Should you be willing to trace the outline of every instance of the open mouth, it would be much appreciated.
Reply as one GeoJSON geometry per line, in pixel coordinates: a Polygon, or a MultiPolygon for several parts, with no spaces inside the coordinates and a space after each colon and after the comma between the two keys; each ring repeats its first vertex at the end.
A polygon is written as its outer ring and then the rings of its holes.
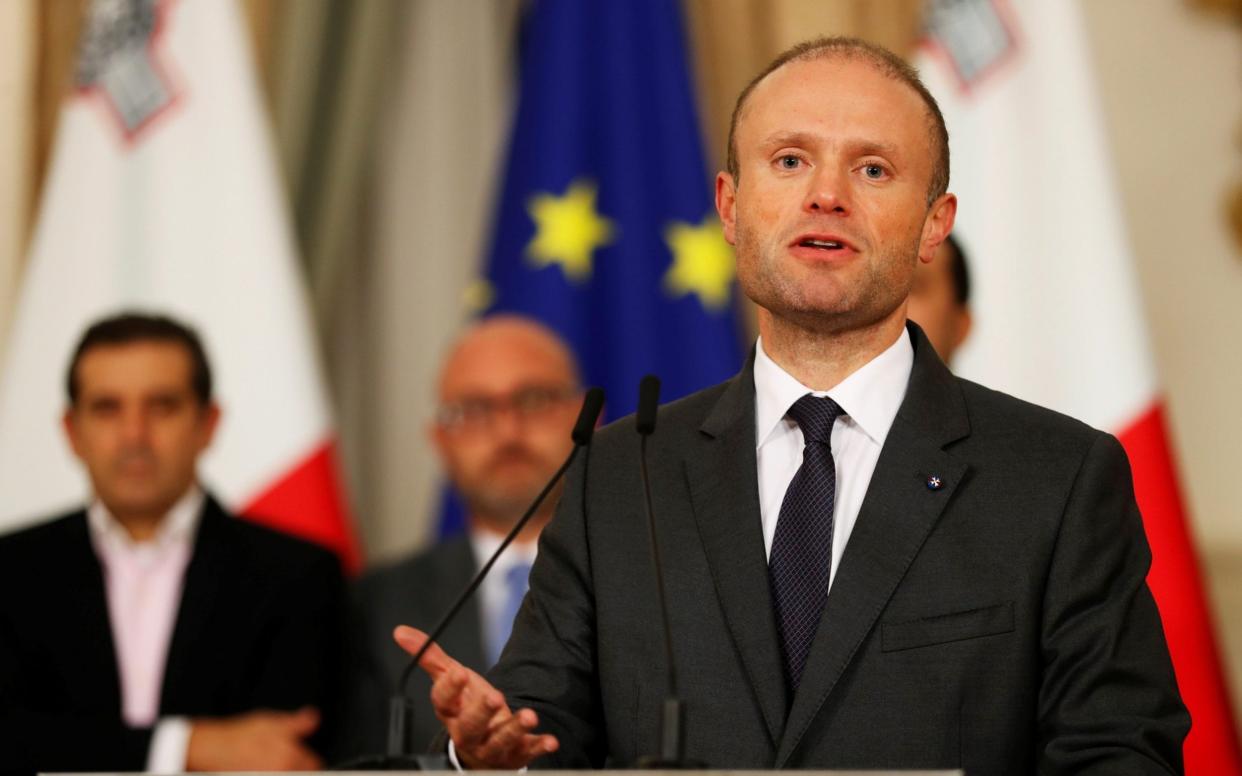
{"type": "Polygon", "coordinates": [[[828,234],[806,234],[800,236],[793,241],[791,247],[795,253],[805,258],[824,257],[840,257],[856,252],[854,245],[838,235],[828,234]]]}
{"type": "Polygon", "coordinates": [[[800,247],[814,248],[826,250],[838,250],[845,247],[844,243],[830,240],[809,239],[804,239],[797,243],[800,247]]]}

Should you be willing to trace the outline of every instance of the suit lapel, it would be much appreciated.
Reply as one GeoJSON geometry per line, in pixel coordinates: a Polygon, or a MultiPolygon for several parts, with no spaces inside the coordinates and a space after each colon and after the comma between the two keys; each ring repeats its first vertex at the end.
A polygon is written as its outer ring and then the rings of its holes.
{"type": "Polygon", "coordinates": [[[195,665],[195,654],[205,654],[198,644],[211,637],[208,627],[213,609],[220,604],[221,580],[229,562],[224,551],[222,534],[227,528],[225,521],[231,519],[209,494],[206,499],[194,542],[193,553],[185,572],[180,604],[166,660],[161,698],[161,712],[184,708],[183,688],[179,678],[196,676],[203,668],[195,665]]]}
{"type": "Polygon", "coordinates": [[[742,373],[733,379],[700,429],[702,441],[684,462],[696,522],[724,614],[775,746],[781,739],[787,708],[786,692],[771,599],[762,532],[756,474],[753,355],[742,373]]]}
{"type": "Polygon", "coordinates": [[[65,618],[64,622],[72,623],[72,637],[66,642],[87,647],[74,650],[72,660],[66,665],[76,665],[95,692],[105,693],[109,701],[106,705],[120,713],[122,709],[119,669],[110,621],[110,617],[102,566],[92,546],[86,512],[76,514],[69,526],[71,540],[65,548],[63,590],[68,599],[64,611],[76,611],[78,616],[65,618]]]}
{"type": "Polygon", "coordinates": [[[942,448],[970,433],[962,395],[952,376],[935,355],[921,331],[911,325],[916,356],[907,393],[882,450],[853,531],[839,567],[778,750],[775,768],[784,767],[863,641],[872,628],[968,469],[942,448]],[[928,477],[937,476],[942,484],[937,490],[928,487],[928,477]]]}
{"type": "MultiPolygon", "coordinates": [[[[435,557],[441,567],[437,577],[446,580],[447,584],[438,585],[434,593],[435,605],[431,609],[432,620],[427,624],[432,625],[447,612],[461,592],[469,583],[478,569],[468,534],[446,544],[435,557]]],[[[473,595],[458,614],[456,620],[439,639],[443,648],[465,665],[478,667],[481,673],[488,669],[486,654],[487,650],[481,612],[481,596],[473,595]]]]}

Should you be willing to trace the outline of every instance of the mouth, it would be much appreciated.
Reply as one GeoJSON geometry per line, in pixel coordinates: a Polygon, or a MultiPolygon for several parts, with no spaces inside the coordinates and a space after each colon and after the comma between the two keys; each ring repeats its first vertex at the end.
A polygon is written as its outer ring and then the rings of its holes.
{"type": "Polygon", "coordinates": [[[856,247],[842,236],[832,234],[816,233],[802,234],[790,243],[790,247],[794,254],[803,258],[822,259],[838,258],[857,253],[856,247]]]}

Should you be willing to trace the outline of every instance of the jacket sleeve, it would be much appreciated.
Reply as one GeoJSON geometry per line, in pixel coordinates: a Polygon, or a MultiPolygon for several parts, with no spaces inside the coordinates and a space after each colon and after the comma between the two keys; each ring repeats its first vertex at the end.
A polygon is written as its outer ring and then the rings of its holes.
{"type": "Polygon", "coordinates": [[[39,706],[40,688],[30,684],[30,656],[25,655],[11,619],[0,609],[0,772],[41,771],[115,771],[142,770],[145,766],[152,733],[150,728],[129,728],[122,723],[119,714],[104,715],[70,714],[39,706]]]}
{"type": "Polygon", "coordinates": [[[533,763],[540,768],[598,768],[604,765],[607,745],[603,730],[597,663],[595,609],[587,526],[587,487],[590,449],[571,466],[556,515],[541,534],[537,559],[530,576],[530,589],[518,613],[510,639],[497,665],[487,678],[504,693],[511,708],[531,708],[539,715],[541,730],[557,736],[561,749],[533,763]]]}
{"type": "Polygon", "coordinates": [[[331,743],[336,742],[340,720],[340,695],[343,685],[341,677],[344,654],[345,622],[345,588],[339,564],[334,555],[316,548],[313,560],[305,564],[297,574],[289,576],[273,598],[273,606],[266,625],[272,631],[262,658],[248,669],[253,677],[249,709],[275,709],[290,710],[305,706],[315,706],[320,712],[320,726],[308,742],[320,755],[331,756],[331,743]]]}
{"type": "Polygon", "coordinates": [[[1047,578],[1042,627],[1043,679],[1039,696],[1040,773],[1098,773],[1165,774],[1182,772],[1182,742],[1189,729],[1190,718],[1180,699],[1157,608],[1146,582],[1151,556],[1133,492],[1128,460],[1121,445],[1112,436],[1100,434],[1087,452],[1066,503],[1047,578]]]}

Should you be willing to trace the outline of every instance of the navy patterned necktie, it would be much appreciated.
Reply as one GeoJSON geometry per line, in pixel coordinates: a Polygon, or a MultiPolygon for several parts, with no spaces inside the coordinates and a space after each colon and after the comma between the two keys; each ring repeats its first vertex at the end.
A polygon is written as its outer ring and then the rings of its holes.
{"type": "Polygon", "coordinates": [[[827,597],[830,576],[836,484],[835,466],[830,443],[832,428],[837,418],[846,413],[831,398],[808,395],[799,398],[786,414],[799,425],[805,440],[802,463],[789,485],[781,507],[769,558],[769,572],[790,697],[798,687],[827,597]]]}

